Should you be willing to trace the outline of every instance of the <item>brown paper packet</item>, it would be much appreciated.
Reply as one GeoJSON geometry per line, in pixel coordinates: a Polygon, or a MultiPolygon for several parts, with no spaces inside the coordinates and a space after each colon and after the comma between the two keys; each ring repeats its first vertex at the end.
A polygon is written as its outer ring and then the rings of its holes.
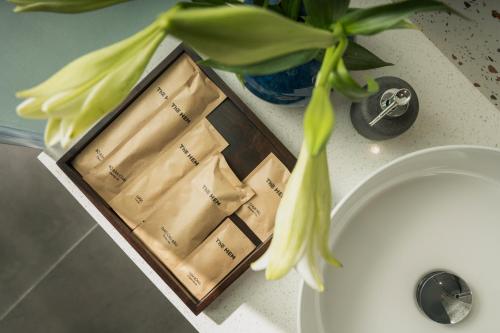
{"type": "Polygon", "coordinates": [[[223,219],[231,214],[254,195],[253,191],[236,177],[221,154],[217,154],[204,162],[185,176],[160,198],[156,202],[156,207],[150,216],[146,217],[145,221],[133,231],[152,252],[169,268],[173,268],[178,262],[184,258],[210,234],[223,219]]]}
{"type": "Polygon", "coordinates": [[[110,201],[110,205],[132,230],[143,221],[146,216],[150,215],[155,206],[157,199],[187,173],[205,159],[220,152],[228,146],[227,142],[210,123],[207,119],[203,119],[172,144],[162,151],[151,165],[142,172],[134,176],[122,190],[110,201]]]}
{"type": "Polygon", "coordinates": [[[199,300],[205,296],[246,257],[255,249],[255,246],[235,224],[228,217],[217,229],[194,250],[186,259],[173,269],[174,273],[183,285],[199,300]]]}
{"type": "Polygon", "coordinates": [[[123,112],[78,155],[72,162],[74,167],[81,175],[85,175],[93,168],[99,164],[117,147],[134,135],[141,126],[146,122],[164,105],[168,104],[172,95],[192,78],[199,70],[197,66],[189,56],[185,55],[181,55],[150,87],[123,112]]]}
{"type": "Polygon", "coordinates": [[[244,179],[244,183],[251,187],[255,191],[256,195],[235,212],[263,242],[272,234],[274,226],[276,213],[278,207],[287,181],[290,175],[290,173],[284,164],[272,153],[271,153],[244,179]]]}
{"type": "Polygon", "coordinates": [[[224,94],[207,76],[200,71],[184,87],[171,97],[171,101],[166,108],[157,113],[123,145],[118,148],[99,165],[84,176],[85,181],[108,202],[114,197],[133,174],[141,172],[155,159],[157,154],[190,127],[202,119],[217,107],[225,98],[224,94]]]}

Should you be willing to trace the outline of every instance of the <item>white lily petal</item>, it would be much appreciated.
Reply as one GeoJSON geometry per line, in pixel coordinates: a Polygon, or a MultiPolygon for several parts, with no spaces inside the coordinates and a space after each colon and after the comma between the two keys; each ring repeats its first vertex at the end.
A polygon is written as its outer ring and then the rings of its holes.
{"type": "Polygon", "coordinates": [[[324,260],[328,262],[328,263],[337,267],[342,267],[342,263],[335,258],[331,252],[329,245],[330,228],[331,220],[330,216],[332,204],[331,186],[330,186],[327,156],[326,149],[319,154],[318,168],[316,174],[318,179],[321,180],[318,184],[316,194],[316,205],[317,223],[315,228],[316,230],[317,236],[316,240],[319,251],[324,260]]]}
{"type": "Polygon", "coordinates": [[[136,52],[133,57],[118,65],[106,76],[103,79],[93,86],[84,100],[80,111],[76,116],[70,127],[69,135],[72,140],[85,131],[94,123],[107,113],[113,110],[117,105],[123,101],[140,77],[150,59],[165,36],[164,32],[159,32],[143,42],[142,48],[136,52]]]}
{"type": "Polygon", "coordinates": [[[75,89],[92,81],[101,78],[106,75],[113,66],[120,60],[129,58],[135,47],[150,36],[159,30],[159,22],[155,21],[154,23],[130,37],[107,47],[98,50],[87,54],[75,60],[64,67],[47,80],[36,86],[30,89],[18,92],[16,96],[20,98],[48,96],[51,96],[64,90],[75,89]]]}
{"type": "Polygon", "coordinates": [[[315,263],[311,261],[310,255],[304,255],[296,266],[296,270],[307,285],[313,289],[317,291],[322,292],[324,288],[322,281],[318,279],[319,269],[315,263]]]}
{"type": "Polygon", "coordinates": [[[46,145],[49,146],[53,146],[57,144],[60,140],[60,127],[61,119],[59,118],[54,118],[54,117],[49,119],[46,125],[44,135],[44,140],[46,145]]]}
{"type": "Polygon", "coordinates": [[[66,117],[61,119],[59,131],[60,129],[60,143],[61,147],[65,149],[69,147],[69,146],[72,141],[72,139],[70,135],[70,129],[71,125],[74,120],[74,117],[66,117]]]}
{"type": "Polygon", "coordinates": [[[44,104],[44,111],[50,115],[50,116],[66,118],[67,116],[72,118],[80,112],[83,104],[89,93],[89,91],[85,91],[87,92],[82,93],[70,100],[65,103],[61,103],[58,107],[54,104],[44,104]]]}
{"type": "Polygon", "coordinates": [[[47,113],[42,112],[41,107],[43,103],[44,99],[32,97],[27,99],[18,105],[16,109],[16,113],[20,116],[24,118],[33,119],[47,119],[48,117],[47,113]]]}
{"type": "Polygon", "coordinates": [[[48,113],[49,109],[56,108],[60,105],[65,103],[73,97],[75,93],[74,90],[68,90],[70,91],[65,91],[57,93],[54,95],[48,98],[42,105],[42,111],[48,113]]]}
{"type": "Polygon", "coordinates": [[[305,250],[306,240],[311,229],[310,221],[314,215],[314,203],[310,200],[313,196],[314,190],[314,184],[312,180],[314,177],[314,160],[308,153],[307,148],[304,144],[295,167],[289,179],[282,199],[276,215],[276,222],[272,241],[270,247],[270,260],[266,270],[266,278],[271,279],[277,279],[287,274],[296,264],[299,261],[305,250]]]}
{"type": "MultiPolygon", "coordinates": [[[[322,281],[321,270],[319,267],[320,251],[319,241],[322,237],[321,230],[318,228],[321,216],[319,207],[324,199],[320,197],[321,193],[321,184],[324,180],[320,177],[320,171],[322,167],[323,160],[321,157],[314,160],[314,166],[313,171],[315,176],[313,179],[315,191],[311,197],[311,200],[316,208],[314,214],[311,218],[310,225],[311,223],[310,231],[306,240],[306,249],[301,261],[297,264],[296,269],[307,284],[312,288],[320,292],[324,290],[324,286],[322,281]]],[[[324,154],[323,150],[320,154],[324,154]]]]}

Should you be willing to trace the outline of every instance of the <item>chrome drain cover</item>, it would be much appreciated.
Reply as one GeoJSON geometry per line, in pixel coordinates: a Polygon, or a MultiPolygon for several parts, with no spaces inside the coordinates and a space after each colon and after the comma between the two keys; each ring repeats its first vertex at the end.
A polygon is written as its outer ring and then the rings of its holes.
{"type": "Polygon", "coordinates": [[[472,294],[470,289],[465,281],[459,277],[451,273],[444,271],[434,271],[424,276],[418,284],[416,294],[417,302],[420,308],[428,318],[438,323],[445,324],[455,324],[460,322],[465,319],[470,312],[472,307],[472,294]]]}

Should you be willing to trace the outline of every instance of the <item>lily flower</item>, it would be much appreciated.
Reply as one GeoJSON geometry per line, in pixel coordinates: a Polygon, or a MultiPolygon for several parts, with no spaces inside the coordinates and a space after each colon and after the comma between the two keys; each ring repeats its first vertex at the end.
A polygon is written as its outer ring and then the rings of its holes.
{"type": "MultiPolygon", "coordinates": [[[[269,248],[264,255],[252,264],[252,269],[259,270],[266,269],[266,279],[271,280],[280,279],[295,267],[305,282],[312,288],[319,291],[324,290],[319,260],[321,256],[326,262],[338,267],[343,266],[330,252],[328,241],[332,200],[325,143],[317,145],[318,150],[314,149],[316,141],[306,139],[301,149],[297,162],[288,182],[276,216],[273,238],[269,248]]],[[[334,121],[329,96],[329,88],[316,87],[306,113],[306,123],[309,115],[320,111],[326,115],[332,115],[330,119],[323,119],[326,124],[325,134],[328,139],[334,121]]]]}
{"type": "Polygon", "coordinates": [[[117,106],[127,95],[141,76],[147,64],[160,43],[166,36],[165,18],[160,17],[154,23],[129,38],[99,50],[95,51],[75,60],[60,70],[47,80],[37,86],[17,93],[17,97],[26,99],[17,108],[17,112],[21,117],[39,119],[48,119],[45,134],[45,141],[48,146],[59,143],[65,147],[97,120],[117,106]]]}
{"type": "Polygon", "coordinates": [[[43,11],[66,13],[76,13],[94,10],[114,5],[123,2],[130,0],[102,0],[98,1],[94,0],[81,0],[77,1],[73,0],[7,0],[16,5],[14,12],[43,11]]]}

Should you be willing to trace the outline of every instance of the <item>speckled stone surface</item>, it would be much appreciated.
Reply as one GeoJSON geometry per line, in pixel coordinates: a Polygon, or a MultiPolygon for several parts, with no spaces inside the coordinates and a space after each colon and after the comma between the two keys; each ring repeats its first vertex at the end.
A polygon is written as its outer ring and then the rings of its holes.
{"type": "Polygon", "coordinates": [[[412,19],[422,30],[463,73],[469,78],[476,88],[481,91],[500,111],[500,0],[470,0],[466,1],[444,0],[451,7],[468,17],[471,21],[466,21],[456,16],[451,16],[445,13],[430,13],[417,15],[412,19]]]}
{"type": "MultiPolygon", "coordinates": [[[[365,75],[378,76],[388,75],[400,77],[412,85],[417,93],[420,101],[420,113],[413,127],[400,137],[379,143],[372,142],[360,136],[351,125],[349,115],[350,101],[334,93],[332,97],[337,117],[334,133],[328,146],[329,164],[335,202],[342,198],[357,184],[386,163],[404,154],[428,147],[453,144],[473,144],[497,147],[500,143],[498,128],[500,124],[500,113],[455,66],[421,31],[389,31],[371,38],[360,38],[359,42],[395,66],[357,74],[361,80],[365,75]]],[[[50,157],[42,155],[41,160],[56,176],[158,288],[200,332],[296,332],[297,306],[300,282],[298,275],[294,271],[278,282],[266,282],[262,273],[248,271],[199,316],[194,316],[146,263],[123,239],[70,181],[60,171],[50,157]]],[[[242,87],[236,78],[228,73],[218,72],[225,81],[294,154],[298,154],[303,136],[302,127],[303,108],[289,108],[268,104],[258,99],[242,87]]],[[[148,69],[152,68],[177,45],[177,41],[168,38],[163,44],[148,69]]],[[[353,5],[380,3],[385,1],[355,1],[353,5]]]]}

